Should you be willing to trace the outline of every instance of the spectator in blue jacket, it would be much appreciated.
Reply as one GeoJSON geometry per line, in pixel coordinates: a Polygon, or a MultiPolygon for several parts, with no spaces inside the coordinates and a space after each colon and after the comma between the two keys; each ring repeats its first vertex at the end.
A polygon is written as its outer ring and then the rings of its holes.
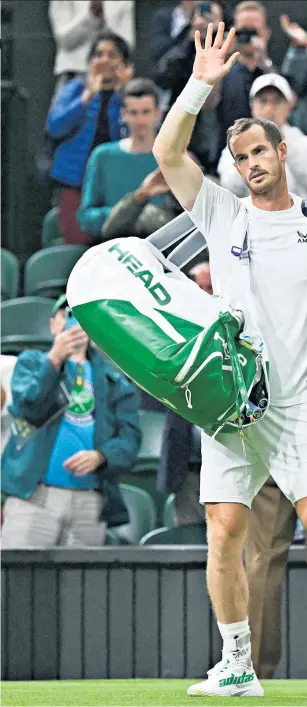
{"type": "Polygon", "coordinates": [[[134,466],[140,443],[140,432],[138,414],[138,397],[135,387],[106,361],[96,347],[90,346],[88,338],[79,325],[67,328],[67,307],[66,296],[62,295],[55,305],[50,326],[55,339],[49,353],[33,350],[24,351],[17,360],[12,381],[12,403],[9,409],[12,416],[12,433],[4,452],[2,462],[2,492],[8,496],[5,504],[2,543],[2,548],[50,547],[58,544],[73,546],[101,546],[104,542],[107,525],[113,526],[128,523],[129,517],[119,491],[119,476],[134,466]]]}
{"type": "Polygon", "coordinates": [[[121,120],[122,99],[119,90],[133,74],[130,62],[130,53],[127,43],[119,36],[108,30],[104,30],[96,39],[90,54],[88,72],[85,80],[78,78],[68,81],[60,91],[50,110],[48,118],[48,131],[50,136],[59,142],[54,154],[50,175],[60,189],[59,209],[60,229],[65,241],[69,243],[90,243],[90,238],[82,232],[76,219],[76,212],[80,203],[82,184],[87,161],[92,149],[106,142],[117,140],[126,134],[126,129],[121,120]]]}

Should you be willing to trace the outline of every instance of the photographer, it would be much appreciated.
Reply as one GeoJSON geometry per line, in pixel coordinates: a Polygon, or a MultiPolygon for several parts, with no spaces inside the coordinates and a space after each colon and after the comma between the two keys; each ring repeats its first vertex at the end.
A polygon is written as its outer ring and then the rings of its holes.
{"type": "MultiPolygon", "coordinates": [[[[204,38],[209,22],[213,22],[215,29],[223,17],[223,11],[220,3],[204,2],[197,2],[190,5],[190,15],[187,7],[182,22],[185,16],[185,24],[181,24],[181,31],[177,34],[170,35],[167,49],[160,57],[152,72],[153,78],[159,87],[170,92],[168,109],[171,107],[183,89],[192,71],[194,59],[194,34],[197,29],[204,38]]],[[[216,108],[219,98],[219,87],[215,87],[212,92],[209,99],[198,117],[195,130],[189,148],[196,156],[205,169],[209,170],[210,135],[216,123],[216,108]]],[[[179,11],[183,15],[183,2],[172,11],[177,11],[177,21],[179,22],[179,11]]],[[[166,36],[164,36],[165,42],[163,47],[167,47],[166,36]]],[[[162,40],[158,44],[162,49],[162,40]]],[[[171,32],[171,22],[168,30],[171,32]]],[[[172,19],[175,20],[176,14],[172,19]]]]}

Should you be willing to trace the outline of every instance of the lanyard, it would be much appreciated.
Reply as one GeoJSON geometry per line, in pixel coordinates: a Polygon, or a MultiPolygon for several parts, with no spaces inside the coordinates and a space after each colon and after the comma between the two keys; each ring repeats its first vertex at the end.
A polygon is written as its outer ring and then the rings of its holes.
{"type": "Polygon", "coordinates": [[[83,389],[84,385],[84,367],[82,364],[78,363],[77,362],[76,370],[76,374],[75,381],[74,385],[78,388],[83,389]]]}

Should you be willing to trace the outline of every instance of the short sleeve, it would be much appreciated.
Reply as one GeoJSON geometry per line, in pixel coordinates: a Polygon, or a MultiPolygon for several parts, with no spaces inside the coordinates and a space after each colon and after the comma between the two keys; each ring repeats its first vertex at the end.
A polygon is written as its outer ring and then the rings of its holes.
{"type": "Polygon", "coordinates": [[[228,242],[229,238],[229,232],[235,219],[241,208],[241,203],[239,199],[229,191],[221,187],[208,179],[204,177],[202,185],[192,209],[189,213],[189,216],[204,236],[207,242],[209,247],[216,241],[223,242],[228,242]]]}

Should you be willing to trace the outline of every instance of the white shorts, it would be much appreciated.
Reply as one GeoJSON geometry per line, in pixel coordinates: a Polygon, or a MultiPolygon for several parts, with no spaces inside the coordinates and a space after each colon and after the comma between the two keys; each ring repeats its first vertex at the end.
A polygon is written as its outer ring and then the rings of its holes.
{"type": "Polygon", "coordinates": [[[200,503],[227,502],[238,502],[250,507],[253,499],[269,476],[273,477],[278,486],[292,503],[307,496],[307,402],[287,407],[270,407],[263,420],[248,427],[244,433],[244,446],[238,431],[219,433],[214,440],[203,432],[202,437],[202,462],[200,482],[200,503]]]}

